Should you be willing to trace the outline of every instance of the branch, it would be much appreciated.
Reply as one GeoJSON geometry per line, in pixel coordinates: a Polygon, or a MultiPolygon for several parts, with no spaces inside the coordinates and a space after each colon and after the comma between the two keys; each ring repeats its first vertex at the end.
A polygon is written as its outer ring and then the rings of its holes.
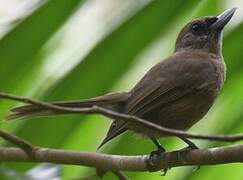
{"type": "Polygon", "coordinates": [[[203,149],[199,149],[184,151],[176,151],[172,152],[162,153],[158,156],[152,157],[153,165],[152,167],[148,161],[151,157],[148,155],[126,156],[116,155],[111,155],[99,153],[84,152],[80,151],[63,150],[43,148],[38,148],[34,152],[35,158],[32,158],[25,153],[22,149],[18,148],[10,148],[4,147],[0,148],[0,161],[23,162],[45,162],[61,164],[78,165],[100,168],[105,170],[109,170],[114,172],[121,171],[156,171],[169,168],[181,166],[196,165],[212,165],[230,163],[243,162],[243,145],[238,145],[236,146],[225,147],[217,148],[203,149]]]}
{"type": "Polygon", "coordinates": [[[32,145],[26,141],[16,136],[0,130],[0,136],[12,143],[18,146],[20,148],[0,147],[0,161],[13,162],[44,162],[60,164],[79,165],[83,166],[94,167],[98,169],[103,170],[103,172],[112,171],[120,179],[128,179],[119,171],[147,171],[151,172],[158,171],[162,169],[166,169],[174,167],[183,166],[195,165],[199,166],[206,165],[212,165],[230,163],[239,162],[243,162],[243,145],[238,145],[226,147],[205,149],[183,150],[171,152],[162,153],[151,156],[152,155],[121,156],[123,155],[111,155],[99,153],[84,152],[80,151],[62,150],[38,147],[32,145]],[[32,151],[30,155],[27,148],[27,153],[26,153],[25,145],[29,146],[32,151]]]}
{"type": "Polygon", "coordinates": [[[152,128],[164,134],[195,139],[199,139],[214,140],[219,141],[232,142],[236,141],[243,140],[243,134],[229,135],[208,135],[196,134],[188,133],[184,131],[166,128],[145,120],[141,118],[131,115],[116,112],[101,107],[95,106],[93,106],[89,108],[70,108],[56,105],[49,103],[44,102],[35,100],[28,98],[13,95],[1,92],[0,93],[0,97],[3,98],[22,102],[35,105],[41,106],[50,109],[62,112],[71,113],[93,114],[100,114],[113,119],[120,119],[126,121],[136,122],[144,125],[150,128],[152,128]]]}

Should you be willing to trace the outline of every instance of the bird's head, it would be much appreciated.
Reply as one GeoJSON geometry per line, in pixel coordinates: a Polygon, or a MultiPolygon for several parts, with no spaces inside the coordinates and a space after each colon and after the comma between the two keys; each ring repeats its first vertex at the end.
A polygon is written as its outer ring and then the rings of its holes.
{"type": "Polygon", "coordinates": [[[228,22],[229,22],[233,15],[236,9],[237,8],[233,8],[223,12],[223,13],[217,16],[204,17],[200,18],[197,19],[190,22],[186,25],[184,27],[180,32],[177,39],[176,44],[175,51],[188,50],[199,50],[201,51],[213,53],[217,55],[221,55],[222,41],[222,33],[223,29],[228,22]]]}

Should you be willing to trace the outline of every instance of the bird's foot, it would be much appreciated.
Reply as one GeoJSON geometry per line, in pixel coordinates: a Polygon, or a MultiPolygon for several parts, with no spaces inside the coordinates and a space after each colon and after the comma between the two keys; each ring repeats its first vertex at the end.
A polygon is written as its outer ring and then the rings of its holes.
{"type": "Polygon", "coordinates": [[[167,174],[168,168],[161,170],[162,173],[161,176],[165,176],[167,174]]]}
{"type": "Polygon", "coordinates": [[[186,151],[196,149],[201,149],[199,147],[194,144],[188,144],[188,146],[178,151],[186,151]]]}
{"type": "Polygon", "coordinates": [[[151,152],[150,153],[150,157],[153,158],[155,156],[159,156],[163,153],[166,152],[165,148],[161,146],[160,146],[157,148],[159,149],[151,152]]]}
{"type": "Polygon", "coordinates": [[[157,150],[151,152],[149,156],[149,160],[151,161],[151,165],[153,166],[152,160],[156,158],[162,154],[162,153],[166,152],[166,149],[162,146],[158,140],[153,137],[150,137],[150,138],[156,146],[157,148],[157,150]]]}
{"type": "MultiPolygon", "coordinates": [[[[152,137],[149,138],[153,141],[153,143],[156,145],[157,149],[156,151],[152,151],[149,156],[148,161],[147,159],[148,169],[151,171],[155,171],[153,170],[157,168],[155,168],[156,166],[156,161],[158,158],[159,157],[166,152],[166,150],[159,142],[156,138],[152,137]]],[[[167,172],[168,168],[166,168],[162,170],[162,176],[165,176],[167,172]]]]}
{"type": "MultiPolygon", "coordinates": [[[[188,144],[188,146],[184,148],[179,150],[177,156],[178,154],[178,159],[182,160],[183,162],[183,155],[184,157],[183,153],[185,153],[190,150],[197,149],[201,149],[193,143],[189,143],[191,144],[188,144]]],[[[193,169],[194,172],[200,169],[200,166],[195,166],[193,169]]]]}
{"type": "MultiPolygon", "coordinates": [[[[151,171],[153,171],[153,166],[154,168],[156,164],[155,163],[156,159],[164,153],[167,151],[165,150],[162,146],[157,149],[159,150],[152,151],[149,156],[147,163],[148,163],[148,169],[151,171]]],[[[167,169],[163,169],[162,172],[162,176],[165,176],[167,172],[168,169],[166,168],[167,169]]]]}
{"type": "Polygon", "coordinates": [[[184,142],[189,146],[181,150],[186,150],[199,149],[199,147],[191,141],[189,139],[182,137],[179,138],[184,141],[184,142]]]}

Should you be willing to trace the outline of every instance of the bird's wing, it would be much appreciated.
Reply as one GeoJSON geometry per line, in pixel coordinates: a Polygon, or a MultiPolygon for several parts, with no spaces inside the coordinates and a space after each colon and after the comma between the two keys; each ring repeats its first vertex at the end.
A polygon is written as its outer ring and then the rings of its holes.
{"type": "Polygon", "coordinates": [[[125,113],[137,115],[137,116],[141,117],[147,113],[150,112],[158,107],[162,107],[179,99],[193,92],[197,91],[198,87],[202,85],[207,85],[207,83],[210,83],[210,76],[207,80],[207,72],[210,68],[211,71],[214,68],[210,62],[205,60],[201,57],[184,57],[176,58],[172,57],[161,63],[156,66],[149,71],[145,76],[134,88],[131,95],[130,99],[125,108],[125,113]]]}
{"type": "Polygon", "coordinates": [[[168,89],[162,86],[158,85],[156,86],[158,87],[150,87],[152,88],[146,90],[146,94],[140,96],[136,96],[136,99],[131,100],[126,108],[126,113],[131,114],[133,114],[141,117],[145,114],[160,106],[160,107],[176,100],[184,96],[189,93],[191,89],[185,89],[179,86],[173,86],[169,88],[168,89]]]}

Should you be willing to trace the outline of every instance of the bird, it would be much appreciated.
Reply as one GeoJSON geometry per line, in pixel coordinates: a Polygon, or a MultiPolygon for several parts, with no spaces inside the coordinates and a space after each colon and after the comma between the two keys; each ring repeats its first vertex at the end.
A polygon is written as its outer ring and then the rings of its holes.
{"type": "MultiPolygon", "coordinates": [[[[151,68],[142,78],[130,91],[108,94],[88,99],[81,100],[63,101],[49,102],[55,105],[73,108],[82,108],[91,107],[95,105],[118,112],[136,116],[160,126],[178,130],[182,130],[186,131],[205,116],[214,103],[220,92],[224,84],[226,77],[226,67],[222,52],[223,29],[231,19],[237,8],[233,8],[225,11],[217,16],[208,16],[195,19],[188,23],[182,28],[177,37],[173,54],[163,60],[151,68]]],[[[165,148],[159,143],[158,139],[162,137],[166,137],[166,135],[158,131],[136,122],[130,122],[118,119],[114,119],[105,138],[100,144],[99,148],[114,138],[128,130],[130,130],[150,138],[159,150],[165,151],[165,148]]],[[[5,117],[7,120],[31,118],[35,117],[53,115],[60,115],[66,113],[44,107],[37,105],[25,105],[11,109],[11,113],[5,117]]],[[[198,148],[192,141],[184,137],[177,136],[187,144],[189,149],[194,149],[198,148]]]]}

